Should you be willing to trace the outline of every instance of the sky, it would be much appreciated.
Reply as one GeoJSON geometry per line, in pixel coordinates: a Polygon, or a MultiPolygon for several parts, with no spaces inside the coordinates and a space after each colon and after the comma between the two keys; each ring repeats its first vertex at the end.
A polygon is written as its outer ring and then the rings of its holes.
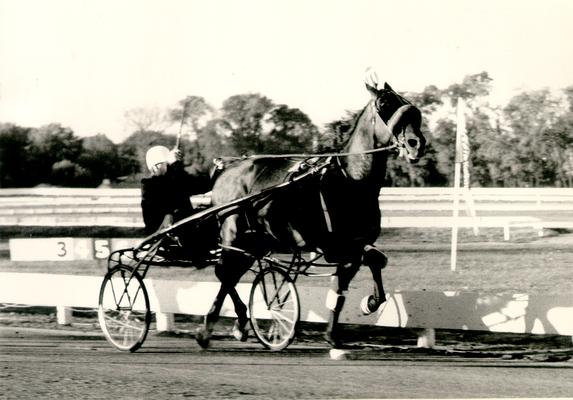
{"type": "Polygon", "coordinates": [[[396,91],[421,91],[429,85],[445,88],[469,75],[487,71],[493,79],[493,100],[502,103],[523,90],[559,89],[573,84],[573,0],[568,0],[156,0],[0,0],[0,122],[11,122],[21,126],[35,127],[55,122],[71,128],[78,137],[103,133],[115,142],[124,140],[134,130],[124,117],[127,110],[138,108],[168,109],[188,95],[202,96],[217,109],[228,96],[258,92],[274,102],[302,110],[319,126],[343,116],[346,110],[358,110],[366,104],[369,96],[364,87],[364,70],[369,67],[375,70],[381,81],[388,81],[396,91]]]}

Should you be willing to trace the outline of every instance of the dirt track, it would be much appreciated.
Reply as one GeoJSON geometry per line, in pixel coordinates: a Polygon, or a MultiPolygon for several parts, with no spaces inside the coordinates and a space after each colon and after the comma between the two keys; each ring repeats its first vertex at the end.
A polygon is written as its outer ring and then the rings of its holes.
{"type": "MultiPolygon", "coordinates": [[[[283,352],[273,353],[264,350],[254,339],[241,343],[229,339],[226,332],[231,324],[223,322],[209,351],[201,351],[189,331],[174,335],[158,335],[152,332],[141,350],[132,354],[117,351],[106,342],[94,323],[87,319],[85,323],[64,328],[56,326],[50,315],[27,317],[20,314],[4,315],[0,338],[0,398],[110,398],[131,399],[196,397],[201,398],[383,398],[552,397],[572,396],[573,392],[573,351],[569,338],[553,337],[527,341],[521,336],[457,336],[453,333],[438,332],[444,345],[433,350],[416,348],[414,333],[406,331],[383,330],[366,335],[347,326],[346,332],[351,344],[349,355],[344,360],[331,360],[329,350],[316,327],[307,326],[293,345],[283,352]]],[[[187,323],[188,328],[194,328],[194,323],[187,323]]]]}

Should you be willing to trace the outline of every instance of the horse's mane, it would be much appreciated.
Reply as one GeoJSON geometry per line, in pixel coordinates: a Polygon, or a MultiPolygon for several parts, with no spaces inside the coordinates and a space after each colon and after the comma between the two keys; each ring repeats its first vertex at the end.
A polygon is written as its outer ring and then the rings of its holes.
{"type": "Polygon", "coordinates": [[[350,126],[345,130],[344,135],[346,136],[341,146],[341,149],[344,149],[348,144],[352,136],[352,135],[356,129],[358,124],[358,122],[366,111],[367,108],[370,104],[370,100],[367,105],[360,110],[356,112],[354,116],[351,120],[350,126]]]}
{"type": "Polygon", "coordinates": [[[331,143],[325,145],[322,143],[319,153],[337,152],[342,150],[348,143],[357,126],[359,120],[366,110],[368,105],[361,109],[353,111],[347,110],[347,117],[329,124],[329,128],[326,133],[327,137],[333,138],[331,143]]]}

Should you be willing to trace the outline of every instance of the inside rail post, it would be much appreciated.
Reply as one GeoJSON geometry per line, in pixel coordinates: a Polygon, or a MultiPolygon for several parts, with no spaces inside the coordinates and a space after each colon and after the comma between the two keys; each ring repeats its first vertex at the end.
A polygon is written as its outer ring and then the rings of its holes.
{"type": "Polygon", "coordinates": [[[435,345],[435,329],[431,328],[426,328],[421,331],[418,334],[417,347],[422,348],[433,348],[435,345]]]}
{"type": "Polygon", "coordinates": [[[58,325],[66,325],[68,326],[72,324],[72,309],[71,307],[63,306],[60,305],[56,307],[57,321],[58,325]]]}
{"type": "Polygon", "coordinates": [[[156,312],[156,323],[157,331],[162,332],[171,332],[175,331],[174,314],[170,313],[156,312]]]}

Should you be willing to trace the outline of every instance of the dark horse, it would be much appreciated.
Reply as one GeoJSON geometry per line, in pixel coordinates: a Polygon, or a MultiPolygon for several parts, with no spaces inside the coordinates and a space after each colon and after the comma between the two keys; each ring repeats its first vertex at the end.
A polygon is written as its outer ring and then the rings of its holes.
{"type": "MultiPolygon", "coordinates": [[[[256,210],[256,227],[241,212],[225,218],[220,231],[222,250],[221,257],[215,268],[215,273],[221,283],[219,291],[196,338],[201,347],[206,347],[226,296],[230,294],[238,317],[233,333],[238,340],[246,340],[248,318],[247,309],[235,289],[236,284],[253,263],[252,257],[235,249],[240,248],[251,252],[277,250],[278,246],[295,251],[317,251],[323,254],[326,260],[337,265],[325,305],[331,310],[325,337],[335,347],[340,344],[338,318],[351,280],[363,263],[371,269],[375,286],[373,295],[363,301],[362,308],[365,313],[375,312],[385,300],[381,271],[387,260],[384,254],[373,246],[379,235],[381,216],[378,197],[386,172],[386,165],[391,149],[397,149],[412,162],[417,162],[424,153],[425,139],[421,132],[421,112],[386,84],[379,90],[376,83],[367,83],[366,87],[372,98],[356,118],[348,142],[340,154],[332,157],[331,161],[317,173],[282,191],[256,210]]],[[[214,205],[224,204],[290,180],[299,161],[287,158],[254,158],[238,161],[223,171],[214,184],[212,195],[214,205]]]]}

